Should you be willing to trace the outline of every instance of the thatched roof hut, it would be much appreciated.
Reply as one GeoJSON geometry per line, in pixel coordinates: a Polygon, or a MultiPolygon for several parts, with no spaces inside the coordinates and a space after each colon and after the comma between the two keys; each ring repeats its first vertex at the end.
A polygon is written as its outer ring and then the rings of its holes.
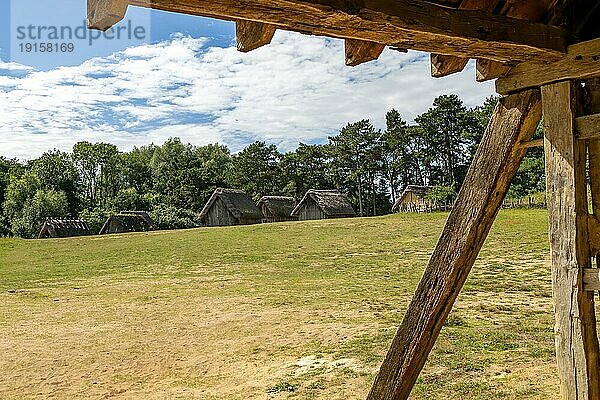
{"type": "Polygon", "coordinates": [[[256,205],[261,211],[263,215],[263,220],[261,221],[268,223],[275,222],[294,221],[299,219],[291,215],[297,204],[296,199],[292,197],[274,196],[263,196],[256,205]]]}
{"type": "Polygon", "coordinates": [[[218,188],[212,195],[203,209],[200,214],[200,220],[204,226],[227,226],[256,224],[261,223],[263,216],[261,212],[252,199],[244,192],[240,190],[218,188]]]}
{"type": "Polygon", "coordinates": [[[139,211],[126,211],[108,218],[101,230],[99,234],[113,234],[117,233],[140,232],[152,231],[157,230],[157,227],[147,212],[139,211]]]}
{"type": "Polygon", "coordinates": [[[337,190],[315,190],[311,189],[306,194],[302,200],[293,211],[291,215],[301,220],[307,220],[326,219],[352,217],[356,216],[354,209],[346,197],[337,190]]]}
{"type": "Polygon", "coordinates": [[[427,194],[432,190],[431,186],[408,185],[392,207],[392,212],[396,213],[403,212],[422,212],[427,210],[434,206],[433,202],[429,201],[427,198],[427,194]]]}
{"type": "Polygon", "coordinates": [[[92,234],[88,222],[83,220],[75,219],[64,219],[49,218],[45,222],[40,231],[37,239],[60,238],[74,237],[83,236],[87,236],[92,234]]]}

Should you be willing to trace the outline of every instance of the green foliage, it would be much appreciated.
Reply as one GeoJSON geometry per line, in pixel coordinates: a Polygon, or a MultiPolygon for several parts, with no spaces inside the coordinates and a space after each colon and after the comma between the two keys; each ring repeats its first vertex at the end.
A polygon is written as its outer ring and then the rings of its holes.
{"type": "Polygon", "coordinates": [[[171,205],[160,204],[154,207],[150,214],[151,217],[160,229],[166,230],[173,229],[185,229],[194,228],[200,226],[195,222],[197,219],[197,214],[189,210],[181,209],[171,205]]]}
{"type": "Polygon", "coordinates": [[[281,156],[275,145],[268,145],[264,142],[255,142],[244,149],[233,158],[233,163],[229,178],[229,182],[232,187],[238,188],[243,190],[256,200],[262,196],[269,195],[280,194],[281,171],[279,167],[281,156]]]}
{"type": "Polygon", "coordinates": [[[439,185],[434,187],[426,194],[426,199],[436,204],[443,204],[451,202],[456,196],[456,192],[453,186],[445,186],[439,185]]]}
{"type": "Polygon", "coordinates": [[[84,220],[87,221],[90,227],[90,231],[94,234],[98,234],[102,228],[104,224],[110,216],[117,212],[114,210],[99,208],[95,208],[91,210],[86,209],[81,212],[79,217],[84,220]]]}

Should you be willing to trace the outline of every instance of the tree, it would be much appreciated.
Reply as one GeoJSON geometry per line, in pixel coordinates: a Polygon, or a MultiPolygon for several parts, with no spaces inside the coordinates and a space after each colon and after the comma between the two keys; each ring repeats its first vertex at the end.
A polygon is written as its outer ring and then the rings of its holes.
{"type": "Polygon", "coordinates": [[[42,190],[52,190],[65,193],[67,200],[67,208],[69,215],[76,216],[79,210],[79,200],[77,190],[78,174],[76,169],[69,154],[58,150],[48,152],[44,153],[41,157],[31,162],[31,170],[38,177],[42,190]]]}
{"type": "Polygon", "coordinates": [[[333,185],[332,178],[330,174],[330,165],[331,160],[327,147],[322,145],[307,145],[301,143],[296,151],[287,153],[281,157],[280,168],[282,172],[282,178],[283,194],[294,197],[298,199],[302,198],[309,189],[318,189],[316,190],[330,189],[333,185]]]}
{"type": "Polygon", "coordinates": [[[281,193],[281,172],[279,167],[279,163],[281,156],[275,145],[268,145],[264,142],[257,141],[248,146],[236,155],[233,159],[232,169],[230,173],[229,182],[232,187],[238,188],[244,190],[247,194],[256,199],[266,195],[275,195],[281,193]]]}
{"type": "Polygon", "coordinates": [[[458,189],[461,184],[471,159],[467,149],[474,140],[474,134],[479,127],[478,122],[473,112],[467,109],[457,95],[442,95],[434,100],[432,108],[415,119],[419,126],[419,130],[426,144],[428,154],[426,154],[430,175],[430,185],[451,185],[458,189]]]}

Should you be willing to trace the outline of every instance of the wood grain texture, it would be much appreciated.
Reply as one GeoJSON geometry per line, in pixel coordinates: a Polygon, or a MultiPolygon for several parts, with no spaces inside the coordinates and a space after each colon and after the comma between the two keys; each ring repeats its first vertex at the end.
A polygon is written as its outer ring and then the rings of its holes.
{"type": "Polygon", "coordinates": [[[364,63],[377,60],[385,48],[385,45],[377,43],[352,39],[345,39],[345,62],[347,66],[357,66],[364,63]]]}
{"type": "Polygon", "coordinates": [[[544,85],[563,80],[572,79],[587,79],[600,76],[600,38],[586,42],[579,43],[568,47],[567,55],[564,59],[551,63],[546,63],[530,62],[522,63],[513,68],[506,77],[498,79],[496,83],[496,91],[503,95],[529,88],[539,87],[544,85]]]}
{"type": "Polygon", "coordinates": [[[588,232],[588,212],[586,174],[586,143],[575,139],[575,121],[579,98],[579,86],[568,81],[542,87],[542,93],[545,130],[545,143],[550,246],[551,250],[553,291],[555,307],[555,339],[557,360],[563,398],[569,400],[600,399],[600,365],[598,361],[598,342],[593,297],[583,289],[583,269],[591,266],[588,232]]]}
{"type": "Polygon", "coordinates": [[[236,39],[238,51],[245,52],[249,52],[258,48],[270,44],[276,31],[276,26],[256,22],[240,20],[236,22],[236,39]]]}
{"type": "Polygon", "coordinates": [[[600,291],[600,268],[585,268],[583,271],[583,282],[584,290],[589,291],[600,291]]]}
{"type": "Polygon", "coordinates": [[[600,139],[600,114],[593,114],[576,118],[575,122],[577,138],[581,140],[595,140],[600,139]]]}
{"type": "Polygon", "coordinates": [[[496,109],[465,180],[456,202],[395,338],[376,378],[368,398],[370,400],[403,400],[407,399],[450,311],[477,257],[527,149],[518,145],[531,139],[541,118],[541,104],[539,91],[532,90],[501,99],[496,109]]]}
{"type": "Polygon", "coordinates": [[[513,61],[536,60],[540,61],[557,60],[565,56],[567,40],[565,31],[558,27],[524,21],[479,11],[451,9],[420,0],[212,0],[208,1],[186,0],[130,0],[132,5],[188,14],[199,15],[229,20],[249,20],[276,25],[278,29],[285,29],[304,33],[349,39],[359,39],[397,47],[465,57],[479,57],[507,62],[513,61]]]}
{"type": "Polygon", "coordinates": [[[125,17],[129,2],[128,0],[87,0],[87,8],[88,12],[87,17],[87,24],[89,29],[95,29],[103,31],[107,30],[119,22],[125,17]]]}
{"type": "MultiPolygon", "coordinates": [[[[433,77],[439,78],[462,72],[468,63],[469,59],[467,58],[448,55],[432,54],[431,57],[431,73],[433,77]]],[[[492,12],[500,2],[499,0],[463,0],[457,8],[465,10],[478,10],[488,12],[492,12]]]]}
{"type": "Polygon", "coordinates": [[[444,55],[435,54],[431,54],[431,73],[432,77],[439,78],[454,74],[460,72],[465,68],[469,61],[469,58],[465,58],[461,57],[444,55]]]}
{"type": "Polygon", "coordinates": [[[476,65],[476,80],[479,82],[484,82],[490,80],[495,79],[506,76],[510,71],[512,67],[508,65],[501,63],[495,61],[482,59],[478,59],[476,65]]]}

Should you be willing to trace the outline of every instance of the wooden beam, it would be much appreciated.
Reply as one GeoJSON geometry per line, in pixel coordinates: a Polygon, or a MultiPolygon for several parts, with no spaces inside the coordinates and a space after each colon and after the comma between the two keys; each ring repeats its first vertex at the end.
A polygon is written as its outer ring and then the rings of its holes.
{"type": "Polygon", "coordinates": [[[562,59],[566,50],[567,34],[562,28],[520,20],[478,11],[449,9],[423,0],[216,0],[207,1],[187,0],[131,0],[129,4],[169,11],[232,20],[249,20],[276,25],[278,29],[283,29],[312,34],[348,39],[359,39],[397,47],[465,57],[481,57],[505,62],[531,60],[545,61],[562,59]]]}
{"type": "Polygon", "coordinates": [[[528,148],[543,147],[544,145],[544,139],[536,139],[534,140],[530,140],[519,143],[519,146],[523,148],[528,148]]]}
{"type": "MultiPolygon", "coordinates": [[[[593,256],[600,254],[600,220],[594,215],[590,215],[587,222],[588,230],[588,239],[589,243],[590,253],[593,256]]],[[[595,206],[596,208],[598,199],[593,193],[592,197],[596,197],[595,206]]],[[[595,164],[599,161],[597,160],[594,164],[595,164]]],[[[594,190],[591,191],[594,192],[594,190]]]]}
{"type": "Polygon", "coordinates": [[[505,197],[511,182],[528,150],[518,145],[531,139],[541,118],[541,105],[539,91],[533,90],[502,98],[498,104],[443,231],[395,338],[376,378],[368,398],[370,400],[403,400],[407,399],[450,311],[474,263],[505,197]]]}
{"type": "Polygon", "coordinates": [[[438,78],[447,76],[456,73],[461,72],[465,68],[469,61],[469,58],[465,58],[454,56],[443,55],[437,54],[431,54],[431,73],[432,77],[438,78]]]}
{"type": "Polygon", "coordinates": [[[586,174],[586,147],[585,142],[575,140],[575,117],[579,100],[578,87],[575,83],[567,81],[542,87],[542,92],[545,134],[547,194],[551,251],[553,291],[555,310],[556,353],[563,398],[571,400],[595,400],[600,398],[600,364],[598,360],[599,351],[593,295],[583,289],[583,270],[591,266],[588,232],[588,212],[586,174]]]}
{"type": "Polygon", "coordinates": [[[103,31],[107,30],[119,22],[125,17],[129,3],[129,0],[87,0],[87,10],[88,8],[87,22],[88,28],[95,29],[103,31]]]}
{"type": "Polygon", "coordinates": [[[478,59],[476,63],[476,80],[479,82],[484,82],[490,80],[499,78],[507,75],[510,71],[512,67],[508,65],[501,63],[495,61],[482,59],[478,59]]]}
{"type": "Polygon", "coordinates": [[[351,39],[345,39],[345,62],[347,66],[357,66],[364,63],[377,60],[385,48],[385,45],[377,43],[351,39]]]}
{"type": "Polygon", "coordinates": [[[583,271],[583,282],[584,290],[589,291],[600,291],[600,268],[585,268],[583,271]]]}
{"type": "Polygon", "coordinates": [[[576,128],[577,138],[581,140],[595,140],[600,139],[600,114],[594,114],[592,115],[584,116],[576,118],[575,124],[576,128]]]}
{"type": "Polygon", "coordinates": [[[579,43],[568,47],[567,56],[560,60],[552,63],[547,64],[535,62],[528,62],[517,65],[506,77],[498,79],[496,83],[496,88],[497,92],[504,95],[527,88],[533,88],[560,81],[570,79],[587,79],[600,76],[600,39],[596,39],[591,41],[579,43]]]}
{"type": "Polygon", "coordinates": [[[236,22],[236,38],[238,51],[245,52],[249,52],[266,45],[270,44],[276,31],[276,26],[256,22],[240,20],[236,22]]]}
{"type": "MultiPolygon", "coordinates": [[[[438,78],[461,72],[466,66],[468,64],[469,58],[436,54],[431,54],[431,66],[432,76],[438,78]]],[[[479,10],[487,12],[491,12],[495,9],[499,2],[499,0],[463,0],[457,8],[465,10],[479,10]]]]}

